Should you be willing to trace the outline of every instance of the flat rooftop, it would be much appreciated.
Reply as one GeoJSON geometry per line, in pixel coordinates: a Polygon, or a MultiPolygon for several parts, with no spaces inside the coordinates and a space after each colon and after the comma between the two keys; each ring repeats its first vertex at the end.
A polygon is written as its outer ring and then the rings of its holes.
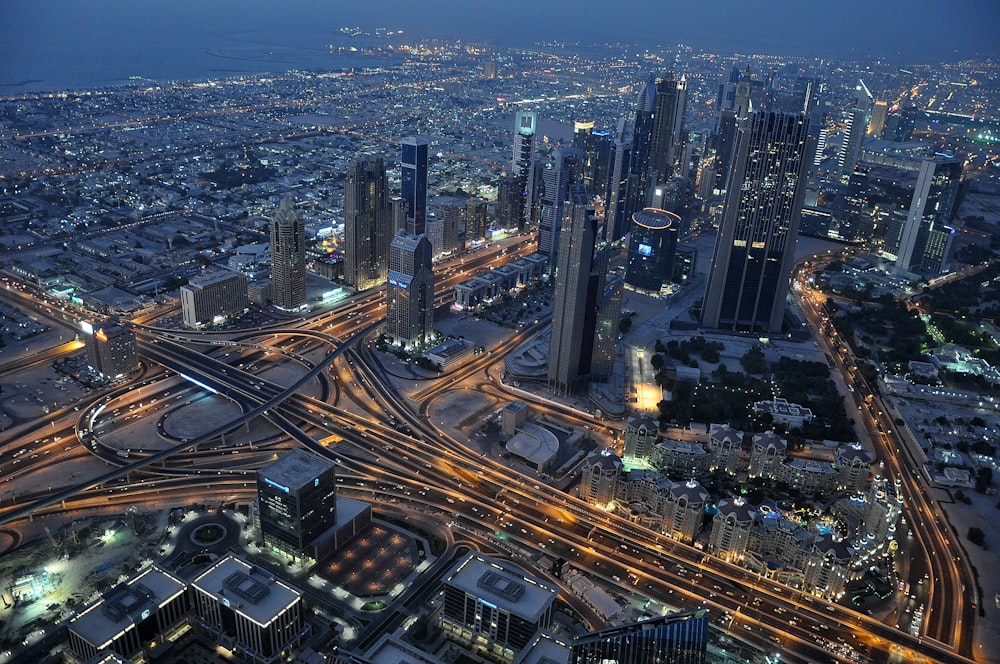
{"type": "Polygon", "coordinates": [[[184,591],[187,587],[181,580],[156,566],[151,566],[132,579],[105,592],[101,599],[70,620],[68,628],[96,647],[101,649],[130,625],[141,622],[143,612],[148,609],[154,611],[184,591]]]}
{"type": "Polygon", "coordinates": [[[213,597],[221,603],[230,605],[236,612],[249,618],[260,625],[267,625],[280,615],[290,606],[301,599],[302,592],[273,577],[268,571],[230,555],[219,560],[192,583],[193,587],[213,597]]]}
{"type": "Polygon", "coordinates": [[[278,460],[259,471],[261,476],[290,489],[299,489],[311,483],[323,473],[334,467],[334,463],[325,458],[301,449],[293,449],[278,460]]]}
{"type": "Polygon", "coordinates": [[[559,591],[540,579],[526,575],[518,569],[506,566],[500,561],[485,557],[475,552],[470,552],[453,569],[445,579],[445,583],[476,597],[480,598],[531,623],[537,623],[554,601],[559,591]]]}

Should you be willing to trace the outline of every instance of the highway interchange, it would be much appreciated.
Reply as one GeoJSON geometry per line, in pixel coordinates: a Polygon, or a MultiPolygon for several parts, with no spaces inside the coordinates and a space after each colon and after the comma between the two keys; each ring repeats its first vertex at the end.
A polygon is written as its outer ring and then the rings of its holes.
{"type": "MultiPolygon", "coordinates": [[[[871,653],[873,660],[967,662],[974,620],[967,564],[924,493],[911,455],[899,452],[902,444],[876,394],[864,409],[887,474],[902,481],[905,517],[916,537],[914,575],[927,568],[929,604],[922,637],[915,637],[865,615],[784,586],[631,523],[523,474],[453,439],[427,417],[427,404],[449,389],[501,389],[487,374],[505,355],[543,328],[544,320],[521,329],[440,379],[423,383],[413,399],[399,394],[370,341],[385,314],[381,293],[365,291],[312,316],[242,333],[198,333],[138,326],[138,346],[145,370],[134,382],[78,406],[55,411],[0,449],[0,473],[12,477],[97,455],[111,467],[101,476],[56,491],[31,491],[0,503],[0,520],[11,528],[30,515],[159,501],[249,500],[255,494],[254,471],[293,444],[335,459],[343,492],[377,504],[399,503],[426,507],[477,539],[567,560],[567,564],[613,583],[620,579],[633,591],[678,608],[708,607],[715,624],[741,640],[782,653],[783,662],[852,661],[851,653],[871,653]],[[231,400],[242,414],[218,428],[188,440],[175,440],[165,433],[166,449],[123,452],[101,441],[102,434],[127,417],[162,417],[212,392],[231,400]],[[219,442],[221,436],[256,418],[266,418],[282,435],[241,448],[219,442]],[[255,369],[275,359],[299,365],[300,377],[286,386],[270,381],[255,369]]],[[[454,284],[491,265],[497,266],[532,249],[527,241],[506,249],[494,249],[446,265],[438,273],[438,301],[444,303],[454,284]]],[[[621,430],[583,412],[539,399],[533,405],[538,411],[613,439],[621,430]]],[[[870,393],[837,342],[821,331],[822,313],[800,292],[805,313],[862,399],[870,393]]]]}

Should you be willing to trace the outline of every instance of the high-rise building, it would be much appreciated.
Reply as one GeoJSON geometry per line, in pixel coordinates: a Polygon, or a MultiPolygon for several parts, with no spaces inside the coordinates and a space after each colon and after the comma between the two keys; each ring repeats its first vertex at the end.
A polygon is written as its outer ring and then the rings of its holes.
{"type": "Polygon", "coordinates": [[[84,322],[81,326],[84,333],[88,364],[90,368],[109,380],[117,380],[128,376],[138,371],[139,365],[136,349],[136,335],[131,326],[123,323],[116,317],[111,317],[106,322],[93,324],[84,322]]]}
{"type": "Polygon", "coordinates": [[[401,191],[406,217],[406,232],[415,235],[422,235],[425,231],[427,208],[427,185],[429,140],[422,136],[412,136],[403,139],[401,150],[401,191]]]}
{"type": "Polygon", "coordinates": [[[415,345],[423,345],[433,338],[433,319],[434,277],[432,267],[432,249],[429,241],[422,235],[413,235],[401,231],[394,237],[390,246],[386,301],[386,335],[395,343],[409,348],[415,345]]]}
{"type": "Polygon", "coordinates": [[[272,300],[276,307],[287,310],[297,309],[306,303],[305,227],[295,211],[293,200],[287,196],[281,200],[278,210],[270,225],[270,247],[272,262],[271,282],[272,286],[272,300]]]}
{"type": "Polygon", "coordinates": [[[344,249],[345,259],[344,281],[358,291],[382,286],[387,278],[388,250],[392,235],[392,211],[388,197],[388,188],[385,164],[382,158],[373,156],[352,161],[348,169],[344,192],[344,249]]]}
{"type": "Polygon", "coordinates": [[[474,643],[497,656],[510,660],[529,644],[536,633],[547,628],[551,622],[554,602],[559,592],[558,588],[541,579],[527,575],[502,561],[488,558],[474,551],[465,555],[443,579],[444,598],[439,617],[440,625],[457,638],[474,643]]]}
{"type": "Polygon", "coordinates": [[[962,163],[951,157],[938,155],[923,160],[900,239],[895,268],[904,272],[916,271],[930,275],[939,274],[947,265],[950,259],[951,242],[954,229],[949,225],[953,215],[962,173],[962,163]]]}
{"type": "Polygon", "coordinates": [[[559,244],[558,267],[555,278],[552,324],[547,374],[549,384],[561,392],[574,392],[585,386],[591,377],[598,309],[604,290],[606,260],[597,245],[598,223],[584,186],[579,182],[569,192],[559,244]]]}
{"type": "MultiPolygon", "coordinates": [[[[621,314],[621,306],[625,281],[621,276],[610,276],[603,280],[603,291],[597,304],[593,348],[590,373],[590,381],[598,383],[605,383],[613,376],[621,314]]],[[[605,244],[598,251],[604,254],[599,260],[606,265],[609,260],[608,253],[620,250],[617,245],[605,244]]],[[[599,268],[606,272],[607,268],[599,268]]]]}
{"type": "Polygon", "coordinates": [[[681,220],[679,216],[661,209],[646,208],[633,214],[632,224],[629,237],[625,283],[634,288],[658,293],[665,283],[669,283],[672,277],[674,259],[681,220]]]}
{"type": "Polygon", "coordinates": [[[750,535],[757,512],[743,497],[737,497],[733,499],[723,499],[719,501],[717,512],[714,517],[709,541],[708,552],[730,562],[742,560],[746,552],[750,535]]]}
{"type": "Polygon", "coordinates": [[[864,138],[868,133],[868,125],[872,110],[873,97],[864,82],[859,80],[855,90],[856,97],[853,108],[849,110],[845,118],[846,124],[842,146],[838,158],[838,165],[842,174],[849,174],[853,171],[860,158],[864,138]]]}
{"type": "Polygon", "coordinates": [[[632,624],[607,628],[574,637],[569,664],[705,664],[707,657],[709,626],[707,610],[700,610],[671,614],[632,624]]]}
{"type": "Polygon", "coordinates": [[[335,465],[329,460],[301,449],[294,449],[273,463],[257,471],[258,517],[265,546],[271,547],[291,555],[312,555],[312,544],[322,534],[336,523],[336,488],[335,465]]]}
{"type": "Polygon", "coordinates": [[[535,113],[530,111],[519,111],[515,117],[515,129],[512,164],[512,172],[521,193],[520,199],[516,200],[517,209],[520,219],[517,226],[518,230],[522,230],[533,223],[533,204],[537,197],[535,190],[535,158],[534,145],[537,117],[535,113]]]}
{"type": "Polygon", "coordinates": [[[675,175],[680,174],[678,166],[684,151],[684,118],[686,109],[687,83],[686,78],[675,79],[673,72],[668,72],[656,85],[656,105],[649,168],[655,175],[654,184],[665,182],[675,175]]]}
{"type": "Polygon", "coordinates": [[[498,180],[498,189],[496,209],[496,222],[499,227],[505,229],[521,229],[524,225],[525,215],[524,211],[525,201],[525,193],[524,178],[505,171],[498,180]]]}
{"type": "Polygon", "coordinates": [[[442,220],[442,244],[440,248],[434,247],[434,253],[438,255],[455,253],[459,248],[459,232],[465,212],[466,207],[460,201],[448,201],[437,207],[436,215],[442,220]]]}
{"type": "Polygon", "coordinates": [[[629,183],[629,170],[632,157],[633,143],[623,119],[619,124],[609,155],[608,177],[605,198],[605,220],[603,232],[603,239],[613,241],[619,239],[627,232],[630,217],[626,216],[627,208],[627,195],[629,183]]]}
{"type": "Polygon", "coordinates": [[[629,174],[625,199],[624,220],[626,226],[622,228],[615,228],[614,240],[619,238],[628,230],[627,224],[633,214],[647,205],[653,183],[654,184],[650,166],[656,125],[657,96],[655,79],[651,77],[642,87],[637,100],[635,117],[632,126],[632,144],[631,159],[628,169],[629,174]]]}
{"type": "Polygon", "coordinates": [[[474,197],[467,200],[464,214],[465,226],[464,238],[467,244],[484,238],[486,234],[487,222],[487,202],[483,199],[474,197]]]}
{"type": "Polygon", "coordinates": [[[563,210],[571,185],[578,183],[582,184],[583,151],[575,148],[560,148],[555,151],[552,161],[547,164],[542,176],[541,209],[540,208],[538,252],[548,257],[552,264],[557,265],[560,239],[560,230],[563,224],[563,210]]]}
{"type": "Polygon", "coordinates": [[[805,192],[807,170],[811,154],[808,118],[802,115],[763,111],[754,114],[738,132],[735,157],[702,310],[702,322],[706,327],[748,331],[780,331],[793,260],[794,249],[805,192]]]}
{"type": "Polygon", "coordinates": [[[875,138],[882,138],[888,116],[888,102],[883,100],[878,100],[873,106],[867,134],[875,138]]]}
{"type": "Polygon", "coordinates": [[[581,482],[579,491],[581,500],[605,507],[614,501],[615,491],[623,470],[622,460],[610,450],[594,451],[586,458],[581,466],[581,482]]]}
{"type": "Polygon", "coordinates": [[[283,653],[296,647],[302,640],[305,610],[302,591],[276,578],[273,574],[230,554],[215,562],[191,583],[189,592],[193,604],[194,622],[209,634],[214,642],[242,653],[244,660],[257,664],[274,664],[284,660],[283,653]]]}
{"type": "Polygon", "coordinates": [[[218,270],[191,278],[188,284],[180,288],[183,321],[185,326],[195,328],[242,314],[249,308],[249,298],[247,292],[248,281],[245,273],[229,270],[218,270]]]}

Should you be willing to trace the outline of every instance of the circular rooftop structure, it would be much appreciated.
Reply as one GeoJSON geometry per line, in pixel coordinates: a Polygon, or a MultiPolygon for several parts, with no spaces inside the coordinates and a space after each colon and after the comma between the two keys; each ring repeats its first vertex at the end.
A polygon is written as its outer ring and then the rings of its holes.
{"type": "Polygon", "coordinates": [[[681,220],[677,214],[656,208],[645,208],[634,213],[633,218],[634,223],[643,227],[653,230],[662,230],[669,229],[672,225],[675,229],[679,227],[681,220]]]}

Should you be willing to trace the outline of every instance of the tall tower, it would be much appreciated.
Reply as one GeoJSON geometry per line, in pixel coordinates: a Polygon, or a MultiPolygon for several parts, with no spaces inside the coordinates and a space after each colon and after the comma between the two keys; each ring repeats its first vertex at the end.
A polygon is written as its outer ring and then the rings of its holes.
{"type": "Polygon", "coordinates": [[[389,264],[386,297],[386,334],[393,342],[408,347],[426,343],[433,337],[433,319],[434,277],[432,269],[432,251],[430,243],[425,236],[409,234],[401,231],[393,238],[389,252],[389,264]]]}
{"type": "Polygon", "coordinates": [[[270,225],[270,246],[272,261],[272,271],[271,275],[273,303],[279,308],[289,310],[296,309],[306,303],[305,242],[304,225],[293,208],[293,200],[287,196],[281,200],[278,210],[270,225]]]}
{"type": "Polygon", "coordinates": [[[310,543],[336,522],[336,466],[332,461],[301,449],[294,449],[266,467],[257,470],[258,515],[265,545],[294,555],[311,554],[310,543]]]}
{"type": "Polygon", "coordinates": [[[702,322],[705,327],[750,331],[780,331],[804,195],[812,142],[808,136],[809,119],[802,115],[763,111],[752,114],[747,123],[738,130],[733,165],[702,311],[702,322]]]}
{"type": "Polygon", "coordinates": [[[563,210],[571,185],[578,183],[582,184],[582,169],[585,155],[583,151],[575,148],[560,148],[555,151],[551,162],[547,164],[542,176],[541,208],[540,212],[538,252],[548,257],[552,265],[558,264],[557,258],[559,250],[560,230],[563,224],[563,210]]]}
{"type": "Polygon", "coordinates": [[[681,220],[678,215],[661,209],[647,208],[634,213],[629,239],[625,283],[635,288],[658,293],[665,283],[669,283],[672,277],[674,259],[681,220]]]}
{"type": "Polygon", "coordinates": [[[388,248],[391,240],[392,212],[388,201],[386,169],[382,157],[369,157],[352,161],[348,169],[344,195],[345,233],[345,282],[358,291],[380,286],[387,280],[388,248]]]}
{"type": "Polygon", "coordinates": [[[109,380],[115,380],[131,375],[139,369],[139,362],[136,352],[136,335],[130,325],[122,324],[117,317],[111,317],[106,322],[94,324],[83,323],[82,328],[86,336],[85,341],[88,365],[109,380]]]}
{"type": "MultiPolygon", "coordinates": [[[[652,186],[650,167],[654,139],[656,104],[656,86],[655,79],[650,77],[640,91],[637,101],[635,118],[632,127],[632,149],[624,212],[626,225],[632,214],[646,206],[652,186]]],[[[627,231],[626,228],[615,228],[616,240],[627,231]]]]}
{"type": "Polygon", "coordinates": [[[627,225],[630,218],[626,215],[627,209],[626,201],[629,182],[629,169],[632,157],[633,144],[624,120],[620,121],[610,154],[606,195],[604,234],[604,239],[611,241],[619,239],[627,232],[627,225]]]}
{"type": "Polygon", "coordinates": [[[427,184],[429,140],[421,136],[412,136],[403,139],[401,150],[401,190],[403,202],[406,208],[406,231],[411,234],[422,235],[425,231],[427,208],[427,184]]]}
{"type": "Polygon", "coordinates": [[[602,296],[606,266],[597,247],[598,222],[583,183],[577,183],[569,192],[559,244],[558,269],[555,280],[553,313],[547,375],[549,384],[564,393],[573,392],[584,386],[590,378],[596,331],[597,311],[602,296]]]}
{"type": "Polygon", "coordinates": [[[913,270],[936,275],[947,265],[951,248],[951,238],[954,231],[949,225],[953,214],[962,171],[962,163],[953,158],[937,155],[922,162],[909,210],[903,227],[895,266],[898,271],[909,271],[913,270]]]}
{"type": "Polygon", "coordinates": [[[680,80],[674,78],[673,72],[668,73],[656,84],[656,104],[654,122],[653,140],[649,167],[656,175],[656,184],[665,182],[678,173],[677,165],[683,153],[684,137],[684,116],[686,108],[687,82],[683,75],[680,80]]]}
{"type": "Polygon", "coordinates": [[[535,163],[534,150],[534,140],[537,122],[536,113],[528,111],[519,111],[515,117],[515,130],[512,165],[512,172],[520,192],[520,198],[516,199],[517,207],[516,212],[519,216],[518,230],[522,230],[531,223],[531,214],[532,202],[535,198],[533,190],[535,181],[534,176],[535,163]]]}

